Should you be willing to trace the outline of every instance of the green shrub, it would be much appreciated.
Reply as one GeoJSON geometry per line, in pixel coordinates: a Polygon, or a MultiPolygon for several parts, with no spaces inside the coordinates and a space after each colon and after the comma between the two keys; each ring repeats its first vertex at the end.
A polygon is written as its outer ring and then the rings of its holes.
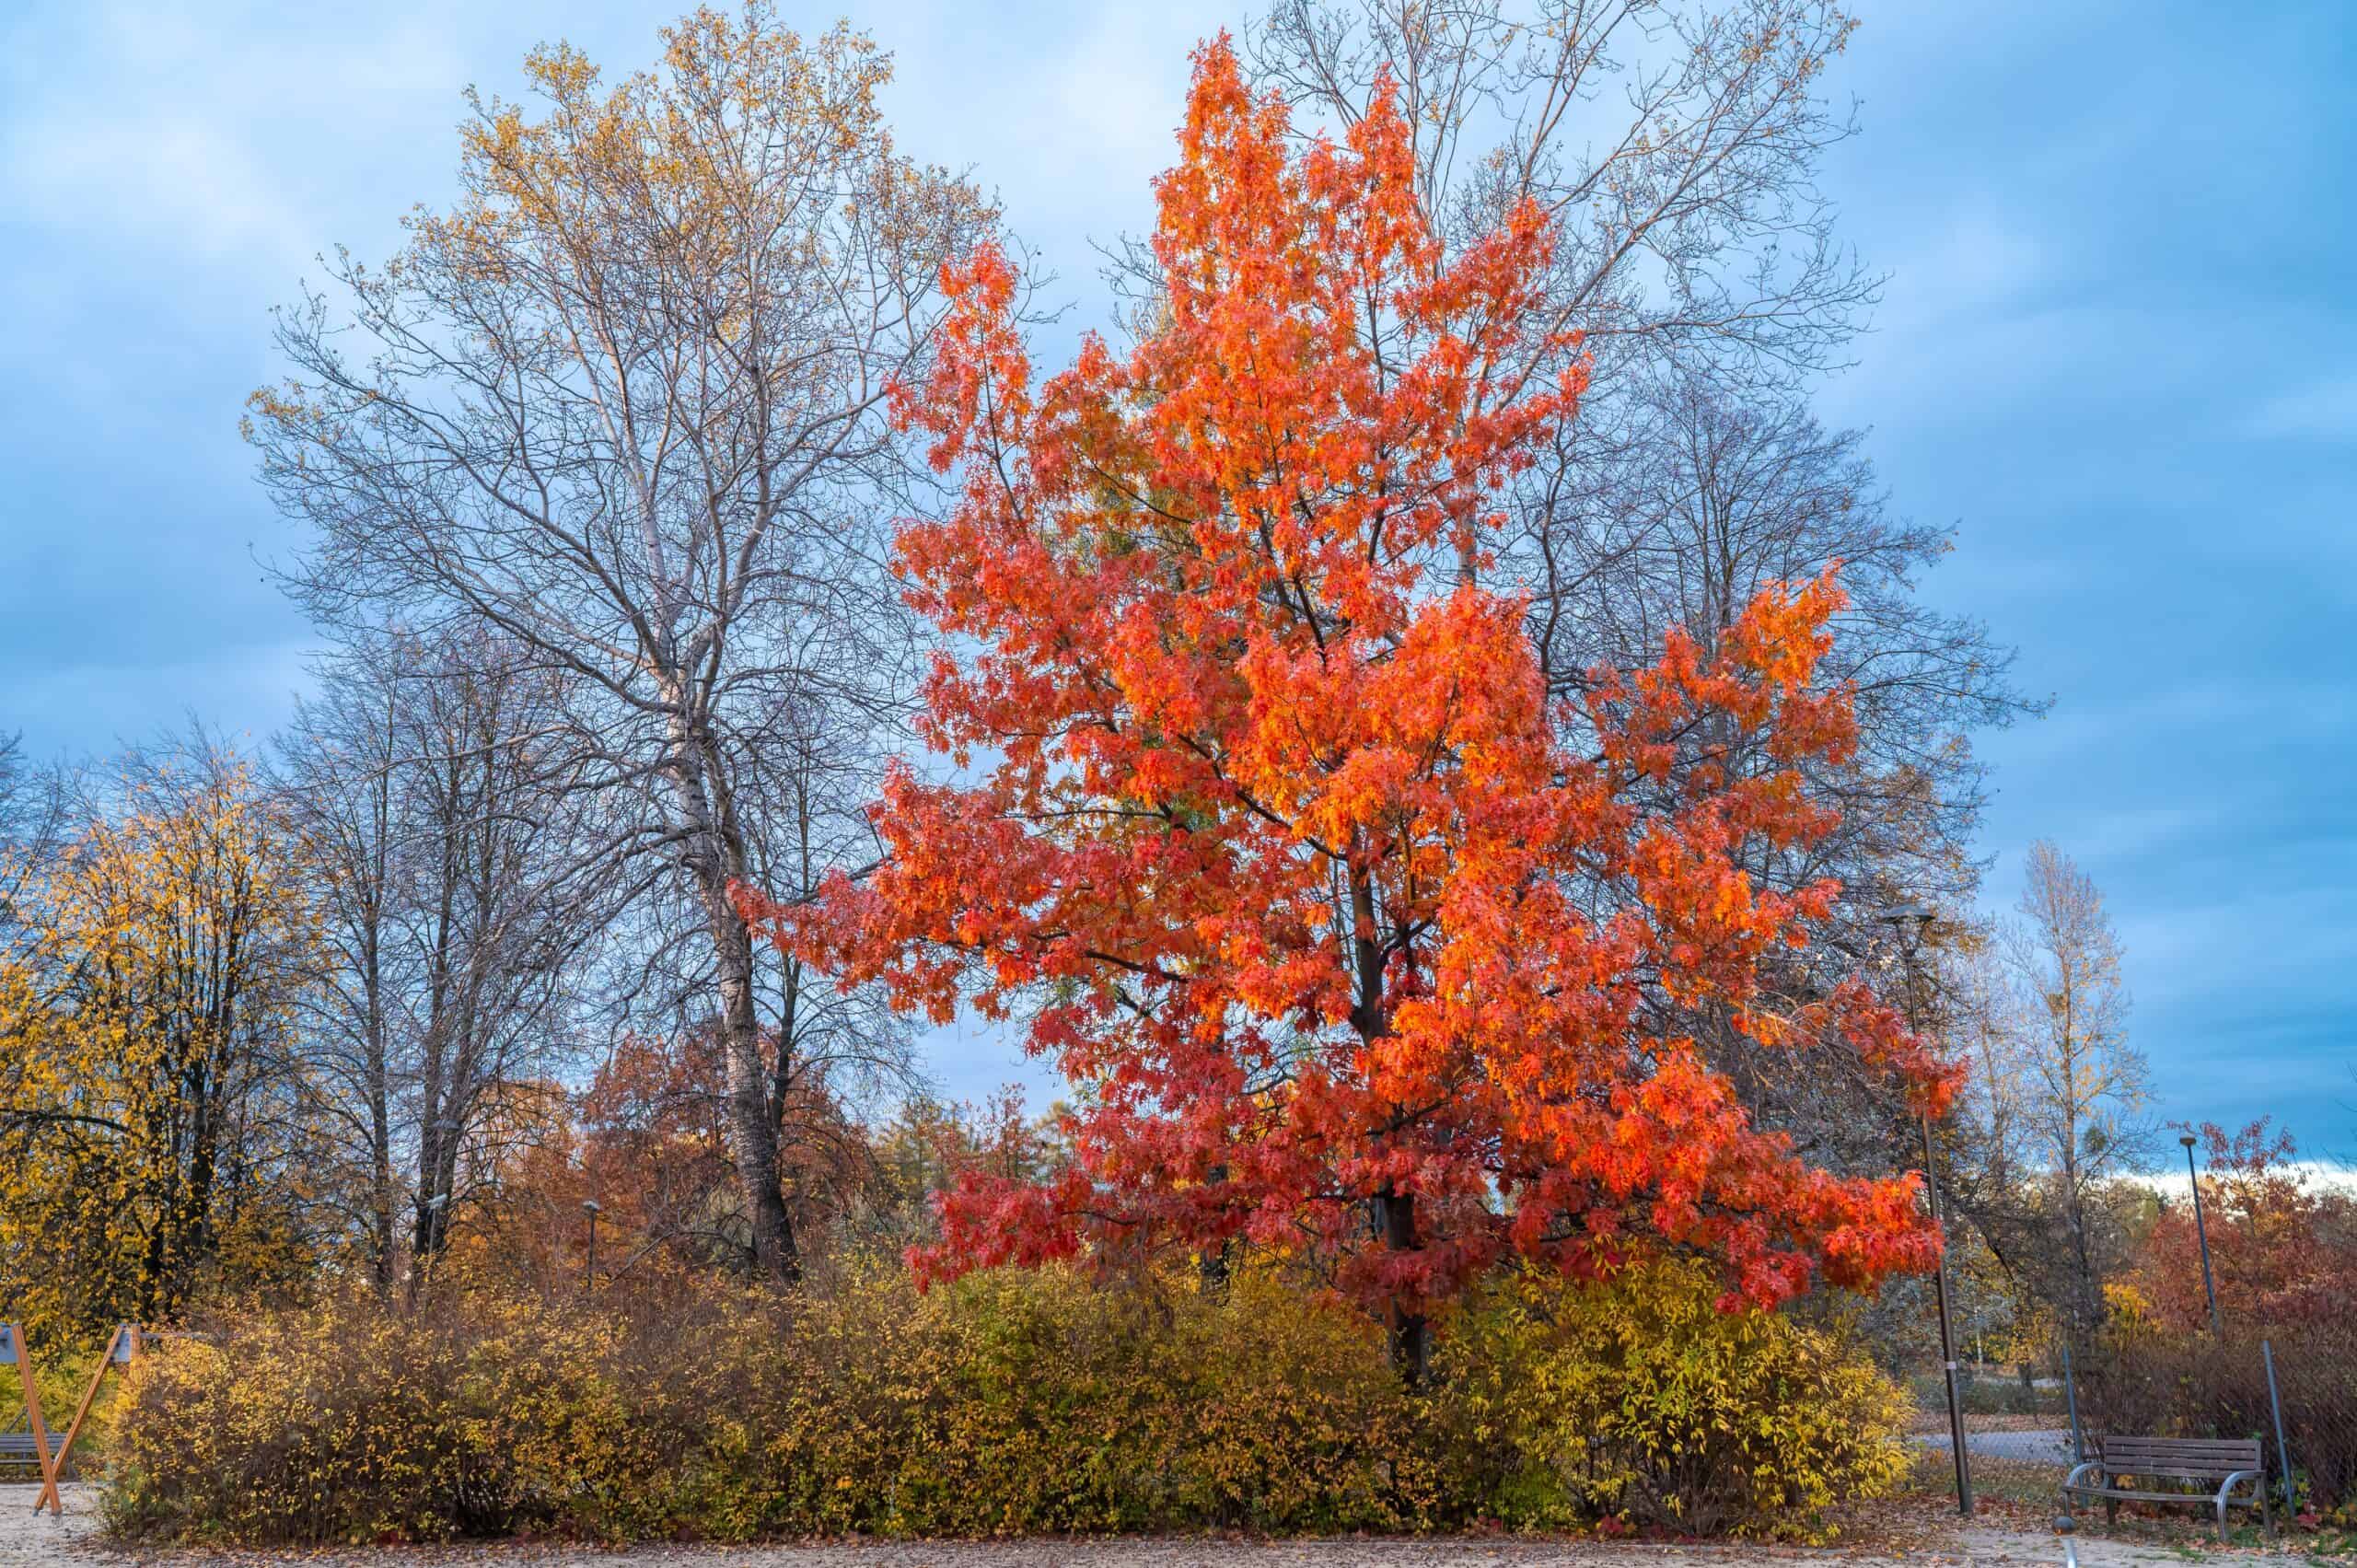
{"type": "Polygon", "coordinates": [[[304,1315],[236,1318],[141,1362],[125,1394],[107,1513],[122,1534],[250,1542],[437,1540],[463,1535],[562,1533],[619,1540],[682,1536],[727,1540],[799,1534],[969,1535],[1230,1527],[1276,1533],[1422,1529],[1498,1521],[1520,1529],[1583,1527],[1606,1517],[1685,1528],[1810,1534],[1826,1501],[1886,1486],[1898,1468],[1894,1390],[1828,1333],[1769,1316],[1720,1317],[1701,1272],[1666,1268],[1590,1293],[1526,1279],[1501,1286],[1450,1320],[1430,1390],[1411,1394],[1385,1365],[1381,1332],[1359,1314],[1248,1273],[1216,1298],[1171,1283],[1109,1291],[1065,1271],[988,1272],[921,1296],[897,1272],[854,1274],[828,1295],[788,1300],[712,1290],[637,1325],[576,1306],[481,1294],[450,1309],[407,1316],[364,1294],[330,1298],[304,1315]]]}

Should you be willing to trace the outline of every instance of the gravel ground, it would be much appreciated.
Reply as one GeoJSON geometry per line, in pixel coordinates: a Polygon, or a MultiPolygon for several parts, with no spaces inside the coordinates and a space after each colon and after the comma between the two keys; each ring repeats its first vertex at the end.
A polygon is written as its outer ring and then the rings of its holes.
{"type": "MultiPolygon", "coordinates": [[[[1740,1568],[1752,1564],[1840,1564],[1847,1568],[1891,1568],[1897,1564],[2060,1564],[2063,1557],[2055,1538],[2028,1532],[1979,1529],[1928,1539],[1912,1550],[1840,1548],[1821,1551],[1756,1547],[1695,1548],[1469,1539],[1427,1540],[1347,1539],[1269,1541],[1187,1539],[864,1543],[733,1548],[645,1546],[621,1552],[575,1547],[475,1546],[307,1552],[120,1551],[99,1539],[90,1488],[69,1483],[63,1519],[30,1514],[35,1487],[0,1485],[0,1568],[64,1568],[71,1564],[173,1565],[177,1568],[235,1568],[293,1562],[353,1568],[1740,1568]]],[[[2078,1560],[2088,1568],[2187,1562],[2180,1552],[2083,1539],[2078,1560]]]]}

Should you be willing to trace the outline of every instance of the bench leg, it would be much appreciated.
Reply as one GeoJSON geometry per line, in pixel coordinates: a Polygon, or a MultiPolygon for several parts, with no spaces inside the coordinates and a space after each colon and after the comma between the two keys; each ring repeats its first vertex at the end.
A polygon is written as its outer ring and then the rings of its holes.
{"type": "Polygon", "coordinates": [[[2222,1545],[2226,1543],[2228,1537],[2228,1510],[2234,1501],[2231,1495],[2236,1478],[2230,1476],[2223,1481],[2215,1496],[2219,1539],[2222,1545]]]}

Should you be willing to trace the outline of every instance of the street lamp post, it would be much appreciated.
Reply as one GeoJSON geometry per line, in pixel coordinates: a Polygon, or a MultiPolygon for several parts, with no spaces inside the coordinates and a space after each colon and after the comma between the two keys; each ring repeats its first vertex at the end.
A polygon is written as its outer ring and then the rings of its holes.
{"type": "Polygon", "coordinates": [[[582,1207],[587,1216],[587,1243],[584,1279],[584,1294],[594,1290],[596,1234],[598,1217],[602,1212],[601,1206],[594,1198],[583,1201],[582,1207]]]}
{"type": "Polygon", "coordinates": [[[2180,1135],[2179,1142],[2185,1148],[2192,1193],[2207,1304],[2214,1337],[2222,1337],[2222,1327],[2206,1235],[2206,1224],[2198,1177],[2195,1168],[2193,1153],[2196,1138],[2190,1132],[2180,1135]]]}
{"type": "MultiPolygon", "coordinates": [[[[1935,1290],[1959,1513],[1970,1517],[1975,1511],[1962,1411],[1958,1365],[1953,1333],[1944,1249],[1935,1267],[1935,1290]]],[[[1907,984],[1905,1009],[1910,1031],[1919,1028],[1916,1005],[1916,947],[1933,915],[1918,904],[1895,909],[1883,917],[1898,935],[1907,984]]],[[[1939,1192],[1934,1167],[1934,1148],[1931,1120],[1927,1113],[1920,1119],[1928,1209],[1935,1224],[1941,1221],[1939,1192]]]]}

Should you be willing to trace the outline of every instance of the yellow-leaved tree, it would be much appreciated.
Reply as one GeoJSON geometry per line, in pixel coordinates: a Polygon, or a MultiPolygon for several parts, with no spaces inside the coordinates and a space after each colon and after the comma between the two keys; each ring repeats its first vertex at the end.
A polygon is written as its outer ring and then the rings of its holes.
{"type": "Polygon", "coordinates": [[[201,736],[160,751],[130,754],[86,789],[71,830],[17,873],[14,941],[0,960],[0,1298],[40,1330],[77,1334],[115,1320],[169,1321],[204,1284],[250,1291],[301,1278],[307,1268],[295,1012],[312,953],[305,900],[290,846],[242,758],[201,736]]]}

